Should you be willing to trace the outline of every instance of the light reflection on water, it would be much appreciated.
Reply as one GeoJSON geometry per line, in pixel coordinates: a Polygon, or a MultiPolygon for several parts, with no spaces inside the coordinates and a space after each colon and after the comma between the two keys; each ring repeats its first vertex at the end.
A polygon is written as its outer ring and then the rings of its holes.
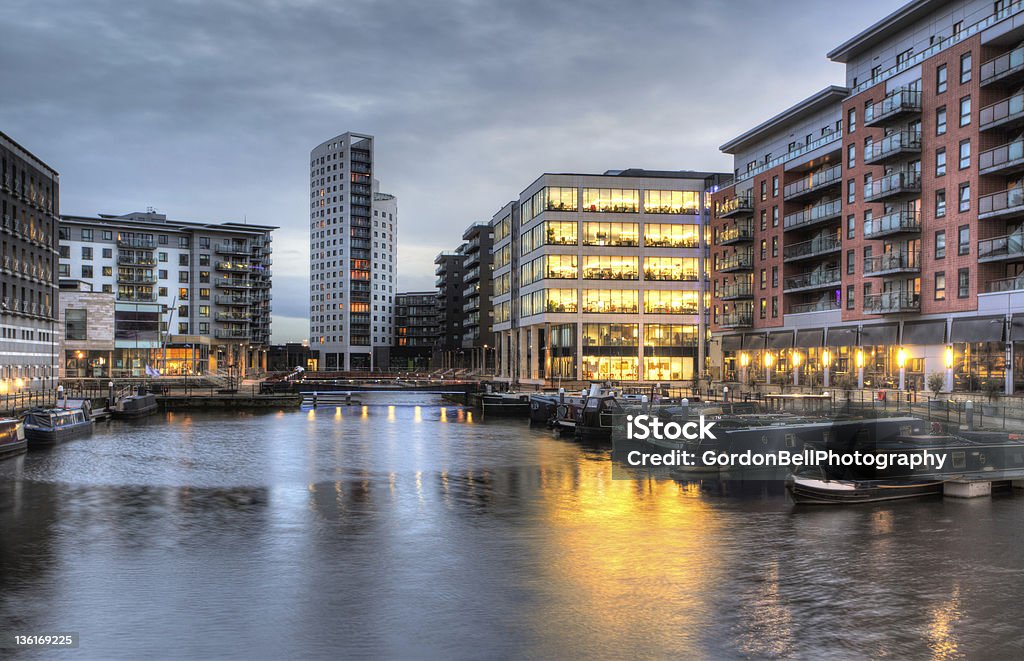
{"type": "Polygon", "coordinates": [[[76,630],[82,635],[81,658],[138,658],[144,655],[209,658],[610,656],[763,657],[1019,657],[1023,651],[1014,613],[1023,586],[1024,500],[1010,496],[981,501],[932,500],[880,506],[794,511],[777,485],[689,483],[643,477],[614,480],[605,448],[577,444],[515,421],[482,420],[421,394],[394,403],[363,395],[364,405],[297,412],[228,416],[178,414],[140,424],[110,424],[90,438],[0,464],[0,619],[30,630],[76,630]]]}

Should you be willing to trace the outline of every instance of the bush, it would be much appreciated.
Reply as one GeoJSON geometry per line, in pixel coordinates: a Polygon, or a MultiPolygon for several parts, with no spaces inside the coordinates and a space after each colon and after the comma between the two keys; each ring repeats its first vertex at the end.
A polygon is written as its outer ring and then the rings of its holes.
{"type": "Polygon", "coordinates": [[[939,372],[933,372],[928,378],[927,382],[928,388],[937,397],[945,385],[945,378],[943,374],[939,372]]]}

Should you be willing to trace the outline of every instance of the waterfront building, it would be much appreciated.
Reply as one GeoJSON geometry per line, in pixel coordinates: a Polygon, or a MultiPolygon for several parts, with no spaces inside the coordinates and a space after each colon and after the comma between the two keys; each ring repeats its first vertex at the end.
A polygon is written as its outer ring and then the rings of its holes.
{"type": "Polygon", "coordinates": [[[433,353],[439,332],[438,319],[438,300],[436,291],[420,291],[416,292],[400,292],[395,295],[395,342],[391,352],[391,370],[426,371],[430,370],[433,353]]]}
{"type": "Polygon", "coordinates": [[[308,370],[315,369],[315,364],[310,347],[305,343],[294,342],[290,343],[270,345],[268,352],[268,372],[292,372],[298,367],[308,370]]]}
{"type": "Polygon", "coordinates": [[[484,370],[493,368],[494,341],[492,304],[493,288],[493,229],[488,222],[471,224],[463,234],[463,302],[462,345],[464,366],[472,370],[484,370]]]}
{"type": "Polygon", "coordinates": [[[719,176],[710,172],[630,170],[593,174],[544,174],[528,186],[517,199],[500,210],[491,221],[494,232],[494,326],[497,350],[497,377],[508,382],[540,384],[582,380],[677,382],[690,380],[700,373],[704,360],[707,304],[706,235],[708,188],[715,185],[719,176]]]}
{"type": "Polygon", "coordinates": [[[313,149],[310,158],[310,347],[318,355],[319,369],[329,371],[369,371],[375,366],[386,367],[393,336],[397,233],[397,201],[394,195],[380,192],[375,173],[374,136],[348,132],[329,139],[313,149]]]}
{"type": "MultiPolygon", "coordinates": [[[[272,226],[237,223],[209,223],[172,220],[152,210],[121,215],[61,216],[59,235],[59,277],[74,288],[114,295],[114,353],[105,364],[96,362],[101,356],[86,355],[84,365],[76,358],[80,348],[68,349],[62,357],[68,376],[146,376],[148,367],[168,375],[225,371],[238,375],[264,371],[271,330],[272,226]]],[[[89,307],[63,306],[63,318],[84,316],[83,323],[88,327],[89,307]]]]}
{"type": "Polygon", "coordinates": [[[1016,392],[1024,389],[1024,191],[1022,184],[1024,99],[1019,88],[1024,70],[1024,4],[967,0],[919,0],[909,3],[834,49],[827,57],[847,66],[844,85],[829,87],[722,146],[735,160],[734,180],[714,194],[712,349],[714,376],[729,381],[825,385],[826,373],[832,385],[923,388],[931,374],[942,375],[945,389],[1016,392]]]}
{"type": "Polygon", "coordinates": [[[463,308],[465,245],[461,244],[456,250],[441,252],[435,257],[436,293],[436,302],[438,314],[438,333],[433,354],[433,366],[439,369],[455,369],[464,367],[462,342],[463,326],[466,314],[463,308]]]}
{"type": "Polygon", "coordinates": [[[56,171],[5,134],[0,133],[0,249],[0,270],[3,276],[0,282],[0,394],[54,388],[59,368],[57,321],[57,219],[59,212],[59,176],[56,171]]]}
{"type": "Polygon", "coordinates": [[[93,291],[92,283],[76,280],[61,280],[58,301],[59,312],[58,333],[60,340],[59,355],[63,362],[60,375],[65,378],[109,378],[113,376],[112,368],[114,364],[116,350],[115,341],[115,321],[116,295],[111,291],[93,291]]]}

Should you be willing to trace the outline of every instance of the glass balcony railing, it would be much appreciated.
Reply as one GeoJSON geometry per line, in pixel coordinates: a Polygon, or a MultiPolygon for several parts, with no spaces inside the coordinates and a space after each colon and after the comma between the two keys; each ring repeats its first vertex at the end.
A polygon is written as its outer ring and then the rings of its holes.
{"type": "Polygon", "coordinates": [[[920,153],[922,144],[920,131],[903,130],[892,133],[872,145],[871,152],[865,155],[865,164],[881,163],[903,154],[920,153]]]}
{"type": "Polygon", "coordinates": [[[1000,172],[1024,169],[1024,139],[1020,139],[979,153],[979,174],[991,174],[1000,172]]]}
{"type": "Polygon", "coordinates": [[[920,272],[920,250],[910,250],[906,251],[895,251],[864,259],[864,272],[866,276],[879,276],[892,273],[915,272],[920,272]]]}
{"type": "Polygon", "coordinates": [[[864,122],[866,126],[877,125],[897,118],[907,114],[919,114],[921,110],[921,92],[905,88],[901,88],[885,97],[880,103],[874,104],[866,108],[864,122]]]}
{"type": "Polygon", "coordinates": [[[788,291],[815,288],[837,286],[841,283],[840,268],[836,268],[820,269],[786,278],[784,282],[784,291],[788,291]]]}
{"type": "Polygon", "coordinates": [[[716,215],[720,218],[727,218],[736,215],[745,214],[749,214],[753,212],[753,200],[751,195],[747,194],[728,197],[719,202],[716,208],[716,215]]]}
{"type": "Polygon", "coordinates": [[[1019,290],[1024,290],[1024,274],[1013,277],[1000,279],[988,282],[986,288],[986,293],[998,293],[1019,290]]]}
{"type": "Polygon", "coordinates": [[[979,117],[979,130],[987,130],[1017,123],[1024,119],[1024,92],[1019,92],[1007,98],[982,108],[979,117]]]}
{"type": "Polygon", "coordinates": [[[717,245],[726,245],[753,240],[753,226],[749,223],[739,224],[719,230],[717,234],[717,245]]]}
{"type": "Polygon", "coordinates": [[[836,310],[840,309],[840,304],[835,298],[831,296],[814,302],[794,304],[790,306],[790,314],[796,314],[836,310]]]}
{"type": "Polygon", "coordinates": [[[1003,191],[979,197],[978,206],[978,212],[979,218],[1014,216],[1024,214],[1024,187],[1014,187],[1003,191]]]}
{"type": "Polygon", "coordinates": [[[893,212],[871,221],[865,228],[864,235],[866,239],[873,239],[903,233],[919,233],[921,229],[921,220],[919,212],[915,209],[906,209],[893,212]]]}
{"type": "Polygon", "coordinates": [[[784,217],[783,227],[786,231],[802,227],[810,226],[825,221],[840,217],[842,209],[842,202],[838,199],[822,202],[796,213],[788,214],[784,217]]]}
{"type": "Polygon", "coordinates": [[[830,168],[806,174],[800,179],[787,184],[782,191],[785,200],[795,199],[840,183],[842,179],[842,169],[839,164],[830,168]]]}
{"type": "Polygon", "coordinates": [[[753,265],[753,256],[752,252],[747,252],[743,253],[738,253],[721,257],[718,261],[718,268],[719,272],[725,272],[745,270],[751,269],[753,265]]]}
{"type": "Polygon", "coordinates": [[[978,258],[979,262],[1001,261],[1005,260],[1024,259],[1024,233],[1018,232],[1009,235],[978,241],[978,258]]]}
{"type": "Polygon", "coordinates": [[[726,328],[731,328],[748,327],[752,326],[753,320],[753,310],[739,310],[730,312],[723,314],[720,319],[720,326],[726,328]]]}
{"type": "Polygon", "coordinates": [[[920,295],[913,292],[894,291],[864,296],[863,312],[867,314],[881,314],[911,312],[916,312],[920,310],[920,295]]]}
{"type": "Polygon", "coordinates": [[[921,189],[921,182],[920,173],[914,170],[908,170],[885,175],[871,183],[870,189],[866,190],[864,198],[866,202],[879,201],[901,195],[920,193],[921,189]]]}
{"type": "Polygon", "coordinates": [[[732,300],[750,298],[753,296],[753,282],[737,282],[724,285],[719,289],[719,298],[723,300],[732,300]]]}
{"type": "Polygon", "coordinates": [[[1024,46],[1019,46],[1012,50],[983,63],[980,68],[980,81],[983,86],[1003,80],[1020,78],[1024,73],[1024,46]]]}
{"type": "Polygon", "coordinates": [[[783,252],[784,260],[794,260],[814,257],[831,253],[841,249],[841,239],[835,235],[828,235],[814,238],[810,240],[791,245],[785,247],[783,252]]]}

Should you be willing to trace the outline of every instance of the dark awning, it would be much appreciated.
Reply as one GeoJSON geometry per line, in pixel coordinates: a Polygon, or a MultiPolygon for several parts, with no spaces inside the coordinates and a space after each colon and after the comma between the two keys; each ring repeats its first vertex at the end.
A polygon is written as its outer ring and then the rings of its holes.
{"type": "Polygon", "coordinates": [[[1024,314],[1017,314],[1012,317],[1011,324],[1010,335],[1011,341],[1018,342],[1024,342],[1024,314]]]}
{"type": "Polygon", "coordinates": [[[743,349],[748,350],[761,350],[765,348],[765,333],[758,333],[756,334],[745,334],[743,337],[743,349]]]}
{"type": "Polygon", "coordinates": [[[1003,340],[1004,330],[1004,317],[953,319],[950,337],[950,342],[963,342],[967,343],[984,342],[997,342],[1003,340]]]}
{"type": "Polygon", "coordinates": [[[864,326],[861,328],[860,346],[897,345],[898,324],[877,324],[864,326]]]}
{"type": "Polygon", "coordinates": [[[823,329],[798,329],[796,332],[796,341],[795,346],[798,348],[818,348],[823,346],[824,334],[823,329]]]}
{"type": "Polygon", "coordinates": [[[843,328],[829,328],[827,334],[827,339],[826,346],[833,347],[851,347],[857,345],[858,332],[856,327],[847,327],[843,328]]]}
{"type": "Polygon", "coordinates": [[[742,335],[735,334],[733,335],[728,335],[722,336],[722,347],[723,351],[736,351],[741,348],[742,340],[742,335]]]}
{"type": "Polygon", "coordinates": [[[794,337],[794,331],[777,331],[769,334],[767,342],[767,347],[770,349],[788,349],[793,347],[794,337]]]}
{"type": "Polygon", "coordinates": [[[934,321],[908,322],[904,323],[903,332],[902,343],[906,345],[939,345],[945,343],[946,329],[946,320],[932,320],[934,321]]]}

